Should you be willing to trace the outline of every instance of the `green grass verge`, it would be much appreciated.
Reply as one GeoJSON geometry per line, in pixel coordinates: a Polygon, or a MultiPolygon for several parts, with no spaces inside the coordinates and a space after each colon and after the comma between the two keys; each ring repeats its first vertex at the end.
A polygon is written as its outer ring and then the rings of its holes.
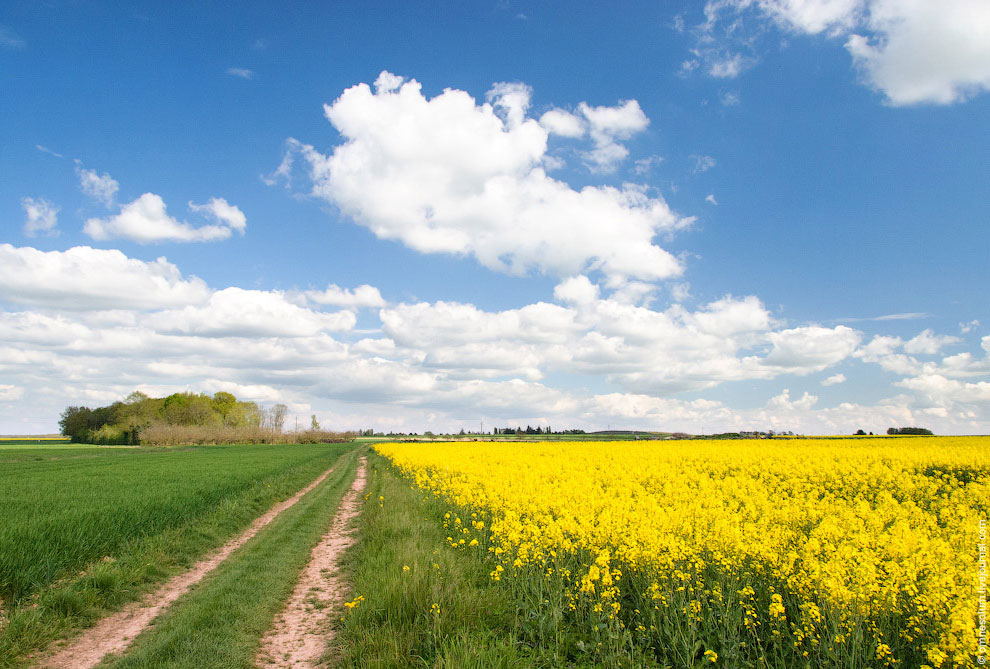
{"type": "Polygon", "coordinates": [[[319,486],[305,495],[298,503],[278,516],[273,522],[233,554],[191,591],[177,601],[120,657],[107,659],[101,666],[106,669],[167,668],[199,669],[203,667],[252,668],[261,636],[266,632],[292,590],[315,545],[329,525],[341,499],[353,481],[359,451],[353,450],[341,459],[335,471],[319,486]]]}
{"type": "Polygon", "coordinates": [[[344,445],[307,445],[303,446],[250,446],[144,450],[65,447],[58,449],[4,450],[0,457],[0,583],[3,613],[0,623],[0,668],[24,664],[26,654],[41,648],[134,599],[244,528],[266,509],[304,487],[351,447],[344,445]]]}
{"type": "Polygon", "coordinates": [[[397,477],[385,459],[375,454],[369,457],[368,501],[363,509],[358,542],[345,556],[344,569],[353,583],[353,595],[365,597],[344,613],[329,658],[343,667],[443,667],[448,668],[540,666],[532,651],[518,642],[516,608],[508,592],[490,581],[488,561],[474,553],[449,549],[440,519],[446,509],[409,486],[409,481],[397,477]]]}

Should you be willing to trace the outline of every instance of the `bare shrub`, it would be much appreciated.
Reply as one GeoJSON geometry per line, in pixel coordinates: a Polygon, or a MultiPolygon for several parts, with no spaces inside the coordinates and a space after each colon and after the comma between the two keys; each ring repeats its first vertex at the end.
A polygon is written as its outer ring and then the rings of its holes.
{"type": "Polygon", "coordinates": [[[281,435],[287,439],[289,443],[338,443],[352,440],[356,436],[356,432],[333,432],[328,430],[318,429],[307,429],[288,433],[281,435]]]}
{"type": "Polygon", "coordinates": [[[238,444],[337,443],[350,440],[355,434],[348,432],[333,432],[325,430],[311,430],[283,433],[274,431],[266,425],[224,426],[189,426],[158,424],[146,428],[140,432],[140,445],[155,446],[205,445],[238,444]]]}

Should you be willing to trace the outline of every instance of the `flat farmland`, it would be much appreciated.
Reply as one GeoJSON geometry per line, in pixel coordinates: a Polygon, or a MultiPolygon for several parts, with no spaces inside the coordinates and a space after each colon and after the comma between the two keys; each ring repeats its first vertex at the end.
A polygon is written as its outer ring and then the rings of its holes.
{"type": "Polygon", "coordinates": [[[776,669],[971,666],[978,655],[980,550],[990,509],[990,437],[881,437],[832,439],[381,443],[372,447],[348,445],[236,446],[156,449],[53,446],[0,450],[0,593],[0,665],[88,668],[341,666],[346,667],[718,667],[776,669]]]}
{"type": "Polygon", "coordinates": [[[320,444],[308,445],[190,447],[167,449],[97,448],[46,445],[39,448],[6,446],[0,453],[0,664],[4,666],[75,628],[84,627],[182,569],[241,530],[269,508],[309,485],[353,447],[320,444]]]}

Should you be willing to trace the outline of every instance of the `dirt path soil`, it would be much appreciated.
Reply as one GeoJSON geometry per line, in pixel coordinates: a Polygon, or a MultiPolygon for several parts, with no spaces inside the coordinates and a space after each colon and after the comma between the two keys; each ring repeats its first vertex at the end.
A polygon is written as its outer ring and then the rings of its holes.
{"type": "Polygon", "coordinates": [[[315,480],[290,498],[274,506],[261,516],[243,533],[225,544],[217,551],[188,570],[175,576],[158,589],[141,600],[128,605],[120,611],[103,619],[95,626],[84,631],[62,648],[38,661],[38,666],[47,668],[88,669],[95,666],[109,653],[120,652],[127,648],[136,636],[143,631],[156,616],[224,561],[230,554],[254,536],[281,513],[295,504],[307,493],[324,481],[334,468],[329,468],[315,480]]]}
{"type": "Polygon", "coordinates": [[[350,526],[360,510],[360,496],[366,481],[366,460],[362,458],[353,484],[342,500],[328,530],[314,548],[310,559],[285,607],[263,639],[256,660],[257,666],[267,668],[314,667],[334,633],[327,623],[344,599],[343,587],[336,573],[342,555],[355,542],[354,531],[350,526]]]}

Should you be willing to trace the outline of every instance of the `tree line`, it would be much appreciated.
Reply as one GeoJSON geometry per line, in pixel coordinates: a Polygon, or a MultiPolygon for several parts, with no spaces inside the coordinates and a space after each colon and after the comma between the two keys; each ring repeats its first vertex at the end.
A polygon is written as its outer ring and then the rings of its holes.
{"type": "Polygon", "coordinates": [[[257,428],[277,433],[283,432],[287,409],[283,403],[266,409],[253,402],[239,401],[232,393],[221,391],[211,395],[186,392],[172,394],[158,399],[136,390],[124,400],[101,407],[69,406],[62,412],[59,423],[61,433],[77,443],[120,444],[140,444],[144,434],[156,427],[171,426],[210,428],[257,428]]]}

